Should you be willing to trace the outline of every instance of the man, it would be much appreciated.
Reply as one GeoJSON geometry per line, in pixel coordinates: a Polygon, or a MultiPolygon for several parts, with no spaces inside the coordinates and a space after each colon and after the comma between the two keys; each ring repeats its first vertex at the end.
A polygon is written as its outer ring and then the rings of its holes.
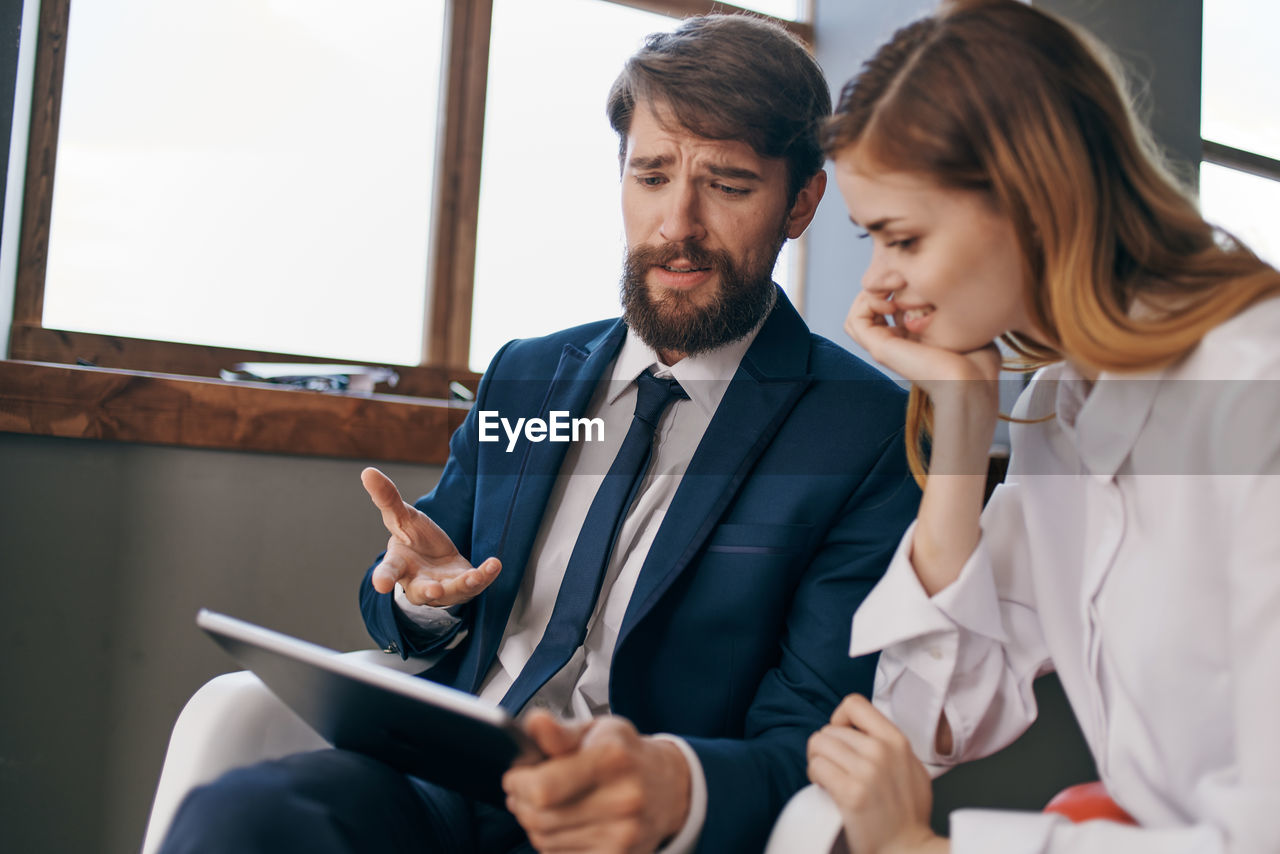
{"type": "MultiPolygon", "coordinates": [[[[780,246],[805,230],[826,187],[816,129],[830,109],[830,96],[816,63],[784,30],[741,15],[689,19],[673,34],[656,35],[630,60],[609,95],[609,116],[619,138],[626,251],[622,318],[508,344],[491,362],[435,491],[409,506],[383,474],[369,468],[361,477],[392,535],[386,552],[361,583],[361,605],[372,636],[390,652],[437,657],[423,676],[480,695],[516,712],[548,758],[505,774],[506,811],[473,802],[350,753],[326,750],[236,772],[190,798],[174,822],[173,851],[202,836],[238,850],[433,850],[747,851],[760,848],[783,802],[805,782],[805,742],[847,692],[870,692],[873,662],[844,654],[850,616],[883,571],[919,497],[904,468],[901,390],[843,350],[811,333],[770,278],[780,246]],[[601,420],[604,440],[565,443],[483,429],[485,418],[551,420],[555,414],[601,420]]],[[[572,264],[571,244],[551,255],[572,264]]]]}

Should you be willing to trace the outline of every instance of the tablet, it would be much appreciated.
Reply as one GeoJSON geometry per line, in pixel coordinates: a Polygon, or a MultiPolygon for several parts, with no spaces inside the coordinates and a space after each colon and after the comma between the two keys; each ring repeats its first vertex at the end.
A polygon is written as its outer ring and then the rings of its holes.
{"type": "Polygon", "coordinates": [[[401,771],[499,806],[506,800],[500,784],[502,774],[515,763],[540,759],[542,754],[505,709],[460,691],[385,667],[348,658],[335,651],[216,612],[200,610],[196,622],[239,663],[255,673],[268,688],[332,746],[367,754],[401,771]]]}

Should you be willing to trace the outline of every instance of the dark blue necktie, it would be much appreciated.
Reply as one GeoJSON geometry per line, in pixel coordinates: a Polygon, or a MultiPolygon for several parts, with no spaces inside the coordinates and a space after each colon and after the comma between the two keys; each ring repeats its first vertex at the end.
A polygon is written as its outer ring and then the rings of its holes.
{"type": "Polygon", "coordinates": [[[564,666],[584,640],[588,621],[594,609],[617,534],[648,464],[657,425],[666,406],[675,399],[688,397],[674,379],[659,379],[646,371],[637,377],[638,394],[634,416],[620,449],[592,502],[569,560],[546,631],[532,655],[501,701],[501,705],[514,714],[518,712],[546,682],[564,666]]]}

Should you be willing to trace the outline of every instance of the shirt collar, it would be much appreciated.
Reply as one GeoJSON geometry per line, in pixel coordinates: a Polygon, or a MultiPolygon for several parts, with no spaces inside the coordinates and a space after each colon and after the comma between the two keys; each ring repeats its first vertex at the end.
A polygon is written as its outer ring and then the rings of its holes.
{"type": "Polygon", "coordinates": [[[1104,371],[1092,385],[1069,363],[1064,363],[1057,388],[1056,413],[1062,427],[1073,439],[1080,457],[1091,474],[1109,479],[1114,477],[1133,449],[1148,418],[1165,369],[1146,372],[1119,374],[1104,371]]]}
{"type": "Polygon", "coordinates": [[[654,349],[644,342],[628,328],[611,374],[607,403],[612,405],[629,387],[644,370],[651,369],[654,375],[663,378],[674,377],[692,401],[709,417],[713,416],[741,362],[777,302],[776,289],[773,304],[753,330],[739,339],[709,351],[688,356],[671,367],[663,363],[654,349]]]}

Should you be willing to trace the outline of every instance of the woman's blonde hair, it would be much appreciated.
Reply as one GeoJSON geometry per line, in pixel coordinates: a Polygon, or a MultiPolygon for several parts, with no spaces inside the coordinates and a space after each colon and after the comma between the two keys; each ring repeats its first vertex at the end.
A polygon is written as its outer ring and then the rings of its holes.
{"type": "MultiPolygon", "coordinates": [[[[1132,371],[1155,368],[1175,361],[1193,349],[1204,334],[1258,300],[1280,292],[1280,275],[1232,236],[1204,222],[1191,197],[1170,174],[1142,125],[1136,120],[1117,67],[1107,51],[1082,32],[1018,0],[957,0],[899,30],[845,87],[822,138],[828,157],[857,146],[858,156],[884,169],[925,174],[945,186],[986,192],[1012,222],[1024,260],[1030,317],[1049,340],[1037,341],[1010,332],[1003,339],[1016,355],[1015,365],[1029,370],[1066,357],[1093,370],[1132,371]]],[[[908,454],[913,472],[923,484],[923,445],[930,428],[931,406],[914,387],[908,410],[908,454]]]]}

